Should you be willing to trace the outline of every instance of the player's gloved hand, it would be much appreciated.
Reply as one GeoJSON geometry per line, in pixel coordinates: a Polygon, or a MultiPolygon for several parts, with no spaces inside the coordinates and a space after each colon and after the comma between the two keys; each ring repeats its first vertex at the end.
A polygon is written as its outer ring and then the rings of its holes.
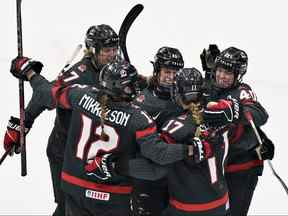
{"type": "Polygon", "coordinates": [[[208,49],[206,50],[205,48],[203,51],[200,55],[201,62],[203,71],[207,72],[211,72],[214,69],[215,65],[214,63],[216,58],[220,53],[220,51],[216,44],[210,44],[208,49]]]}
{"type": "Polygon", "coordinates": [[[220,127],[236,121],[239,119],[239,112],[240,104],[238,100],[234,98],[232,99],[233,98],[225,100],[226,99],[220,99],[219,101],[215,102],[209,102],[203,112],[203,117],[205,124],[206,124],[211,127],[220,127]]]}
{"type": "Polygon", "coordinates": [[[198,163],[209,158],[213,156],[213,152],[212,145],[205,139],[201,139],[197,137],[194,137],[188,141],[188,146],[189,144],[191,148],[192,146],[192,150],[193,152],[192,157],[195,163],[198,163]]]}
{"type": "MultiPolygon", "coordinates": [[[[12,156],[13,152],[17,153],[20,153],[20,121],[19,119],[12,116],[11,116],[9,121],[8,122],[7,130],[6,130],[4,138],[4,144],[3,142],[4,148],[7,152],[10,149],[12,149],[10,156],[11,154],[12,156]]],[[[31,123],[29,126],[29,128],[27,123],[25,123],[26,127],[25,128],[25,135],[28,133],[32,125],[31,123]]]]}
{"type": "Polygon", "coordinates": [[[262,160],[272,160],[274,157],[274,153],[275,147],[273,143],[267,136],[264,132],[264,131],[259,128],[257,128],[262,141],[262,147],[260,148],[260,152],[262,160]]]}
{"type": "Polygon", "coordinates": [[[43,65],[41,62],[37,61],[33,61],[32,59],[25,57],[16,57],[16,58],[12,60],[11,65],[10,71],[14,77],[27,81],[28,80],[27,75],[27,73],[31,70],[32,70],[39,75],[42,69],[43,65]]]}
{"type": "Polygon", "coordinates": [[[85,170],[87,175],[90,176],[94,177],[100,182],[106,182],[113,181],[112,177],[113,178],[118,176],[116,172],[115,171],[115,163],[117,159],[116,158],[113,154],[109,153],[110,154],[105,154],[100,156],[96,156],[94,160],[90,160],[86,166],[85,164],[85,170]]]}

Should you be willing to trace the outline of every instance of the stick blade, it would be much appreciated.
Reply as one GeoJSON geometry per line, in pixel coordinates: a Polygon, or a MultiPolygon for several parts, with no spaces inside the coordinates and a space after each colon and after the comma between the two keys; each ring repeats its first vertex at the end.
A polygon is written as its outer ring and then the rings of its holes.
{"type": "Polygon", "coordinates": [[[129,62],[131,62],[130,61],[127,50],[126,44],[127,34],[130,28],[135,20],[142,11],[144,8],[145,7],[141,4],[137,4],[129,11],[121,25],[119,32],[119,45],[122,52],[125,60],[129,62]]]}

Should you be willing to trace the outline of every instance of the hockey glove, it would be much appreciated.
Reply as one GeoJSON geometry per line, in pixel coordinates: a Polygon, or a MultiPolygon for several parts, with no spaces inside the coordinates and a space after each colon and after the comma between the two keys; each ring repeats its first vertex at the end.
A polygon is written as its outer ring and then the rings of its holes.
{"type": "MultiPolygon", "coordinates": [[[[12,150],[10,155],[12,155],[13,152],[18,153],[16,154],[20,153],[20,121],[19,119],[12,116],[11,116],[10,120],[9,120],[6,132],[4,137],[4,141],[3,146],[4,144],[4,148],[7,152],[10,149],[14,149],[12,150]]],[[[25,128],[25,136],[29,131],[30,129],[32,124],[28,125],[30,126],[28,128],[26,123],[25,122],[26,127],[25,128]]]]}
{"type": "Polygon", "coordinates": [[[207,140],[198,138],[199,137],[194,137],[193,139],[189,140],[189,141],[188,145],[192,145],[193,147],[193,153],[192,157],[194,162],[196,163],[200,163],[202,161],[207,159],[208,158],[212,157],[213,153],[212,146],[207,140]]]}
{"type": "Polygon", "coordinates": [[[232,98],[228,100],[220,99],[219,101],[215,102],[209,102],[203,112],[203,117],[205,124],[206,124],[210,127],[220,127],[228,124],[233,123],[239,119],[239,112],[240,104],[238,100],[233,98],[232,100],[232,98]]]}
{"type": "Polygon", "coordinates": [[[31,70],[32,70],[39,75],[42,69],[43,65],[41,62],[37,61],[33,61],[32,59],[25,57],[16,57],[16,58],[12,60],[11,65],[10,71],[14,77],[27,81],[27,73],[31,70]]]}
{"type": "Polygon", "coordinates": [[[206,50],[205,48],[203,51],[200,55],[201,62],[203,71],[207,72],[211,72],[214,69],[215,65],[214,63],[216,58],[220,53],[220,51],[217,46],[216,44],[210,44],[208,49],[206,50]]]}
{"type": "Polygon", "coordinates": [[[115,164],[116,160],[115,156],[113,156],[110,152],[109,154],[105,154],[101,156],[97,156],[94,160],[90,161],[88,161],[88,163],[85,167],[86,174],[89,176],[95,177],[96,178],[98,182],[109,182],[113,181],[113,178],[117,176],[117,175],[114,168],[115,168],[115,164]]]}
{"type": "Polygon", "coordinates": [[[275,147],[273,143],[267,136],[260,128],[257,128],[262,141],[262,147],[260,148],[260,152],[262,160],[271,160],[275,157],[274,156],[275,147]]]}

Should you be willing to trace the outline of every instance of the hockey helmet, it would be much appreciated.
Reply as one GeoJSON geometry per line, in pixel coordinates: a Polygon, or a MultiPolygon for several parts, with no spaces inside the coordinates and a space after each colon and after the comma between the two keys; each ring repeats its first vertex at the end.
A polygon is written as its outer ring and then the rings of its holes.
{"type": "Polygon", "coordinates": [[[99,79],[100,83],[100,85],[107,94],[115,98],[119,98],[123,99],[127,101],[131,101],[137,95],[138,91],[137,81],[138,79],[138,74],[136,68],[131,64],[127,62],[123,61],[120,62],[118,61],[107,64],[103,67],[100,73],[99,79]]]}

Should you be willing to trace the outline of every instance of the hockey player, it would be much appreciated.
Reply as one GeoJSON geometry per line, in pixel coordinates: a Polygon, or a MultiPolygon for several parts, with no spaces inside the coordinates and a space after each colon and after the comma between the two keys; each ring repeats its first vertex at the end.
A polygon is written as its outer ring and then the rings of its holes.
{"type": "MultiPolygon", "coordinates": [[[[28,79],[41,104],[47,108],[54,108],[55,104],[71,111],[70,125],[67,136],[67,142],[62,173],[62,185],[66,195],[66,215],[72,216],[81,215],[109,215],[113,216],[128,215],[130,199],[129,195],[132,190],[131,182],[129,176],[129,160],[135,157],[140,150],[142,155],[159,164],[166,164],[185,159],[189,159],[198,162],[206,158],[207,147],[201,141],[192,139],[188,145],[177,144],[169,145],[159,139],[154,121],[143,111],[138,107],[130,103],[135,96],[138,76],[136,69],[128,63],[122,62],[115,62],[108,64],[100,71],[100,90],[96,88],[77,84],[66,87],[59,81],[54,84],[49,83],[46,79],[39,75],[42,64],[22,57],[12,61],[11,71],[13,75],[21,79],[28,79]]],[[[16,127],[9,130],[16,132],[16,127]]]]}
{"type": "MultiPolygon", "coordinates": [[[[218,104],[218,108],[211,109],[207,108],[204,112],[204,120],[211,126],[216,126],[224,122],[228,123],[232,123],[229,133],[230,150],[229,151],[225,177],[228,185],[231,210],[232,216],[243,216],[247,215],[254,191],[258,181],[258,176],[262,176],[263,166],[263,159],[273,159],[274,150],[273,143],[265,142],[265,150],[262,149],[258,155],[255,150],[258,146],[258,142],[250,125],[245,116],[245,112],[249,112],[253,117],[256,126],[261,126],[268,120],[268,114],[257,100],[255,94],[249,86],[241,81],[247,70],[248,60],[248,56],[244,51],[234,47],[229,47],[223,51],[218,55],[214,57],[215,61],[211,69],[213,73],[213,77],[208,94],[208,101],[215,101],[221,99],[229,99],[233,108],[227,106],[228,104],[223,101],[218,104]],[[224,110],[229,110],[234,113],[233,117],[225,115],[224,110]]],[[[214,59],[206,55],[205,50],[202,54],[202,65],[204,59],[204,64],[209,65],[205,63],[205,59],[214,59]]]]}
{"type": "MultiPolygon", "coordinates": [[[[185,68],[178,71],[176,75],[176,85],[175,98],[178,104],[183,108],[183,112],[178,116],[170,119],[161,127],[161,135],[164,140],[172,144],[176,142],[185,143],[191,139],[200,138],[209,142],[203,141],[203,144],[208,146],[209,151],[206,154],[208,159],[199,163],[185,160],[174,163],[168,167],[168,173],[169,205],[167,209],[163,212],[162,216],[190,216],[195,215],[208,216],[228,215],[229,211],[228,191],[224,176],[224,167],[225,161],[228,151],[228,147],[227,132],[208,129],[203,122],[202,114],[204,102],[202,95],[202,89],[203,79],[201,73],[195,68],[185,68]]],[[[213,103],[208,105],[211,110],[216,103],[213,103]]]]}
{"type": "MultiPolygon", "coordinates": [[[[99,82],[99,72],[104,65],[114,60],[118,51],[118,36],[112,28],[108,25],[103,24],[101,25],[91,26],[87,31],[85,38],[85,42],[86,48],[85,53],[82,59],[74,65],[67,71],[59,75],[64,85],[80,84],[95,85],[99,82]]],[[[57,107],[54,125],[48,141],[47,150],[53,186],[55,201],[57,205],[53,216],[61,216],[65,215],[64,199],[64,195],[60,187],[61,173],[63,161],[65,145],[67,138],[67,133],[71,115],[71,111],[57,107]]],[[[31,128],[34,121],[45,108],[38,103],[39,98],[33,96],[25,111],[25,123],[27,128],[31,128]]],[[[15,143],[6,132],[4,142],[4,147],[7,151],[11,145],[19,146],[19,143],[15,143]]],[[[10,124],[19,124],[19,119],[11,117],[10,124]]]]}
{"type": "MultiPolygon", "coordinates": [[[[155,121],[158,129],[160,129],[163,123],[172,116],[177,115],[181,110],[171,99],[173,88],[175,84],[175,75],[178,70],[184,67],[184,63],[182,55],[178,49],[170,47],[161,47],[157,52],[152,63],[154,68],[152,77],[146,89],[141,92],[134,102],[136,104],[146,111],[155,121]]],[[[144,215],[159,216],[168,203],[168,197],[167,184],[165,179],[155,181],[135,180],[134,185],[134,190],[132,196],[132,207],[133,215],[136,216],[144,215]]]]}

